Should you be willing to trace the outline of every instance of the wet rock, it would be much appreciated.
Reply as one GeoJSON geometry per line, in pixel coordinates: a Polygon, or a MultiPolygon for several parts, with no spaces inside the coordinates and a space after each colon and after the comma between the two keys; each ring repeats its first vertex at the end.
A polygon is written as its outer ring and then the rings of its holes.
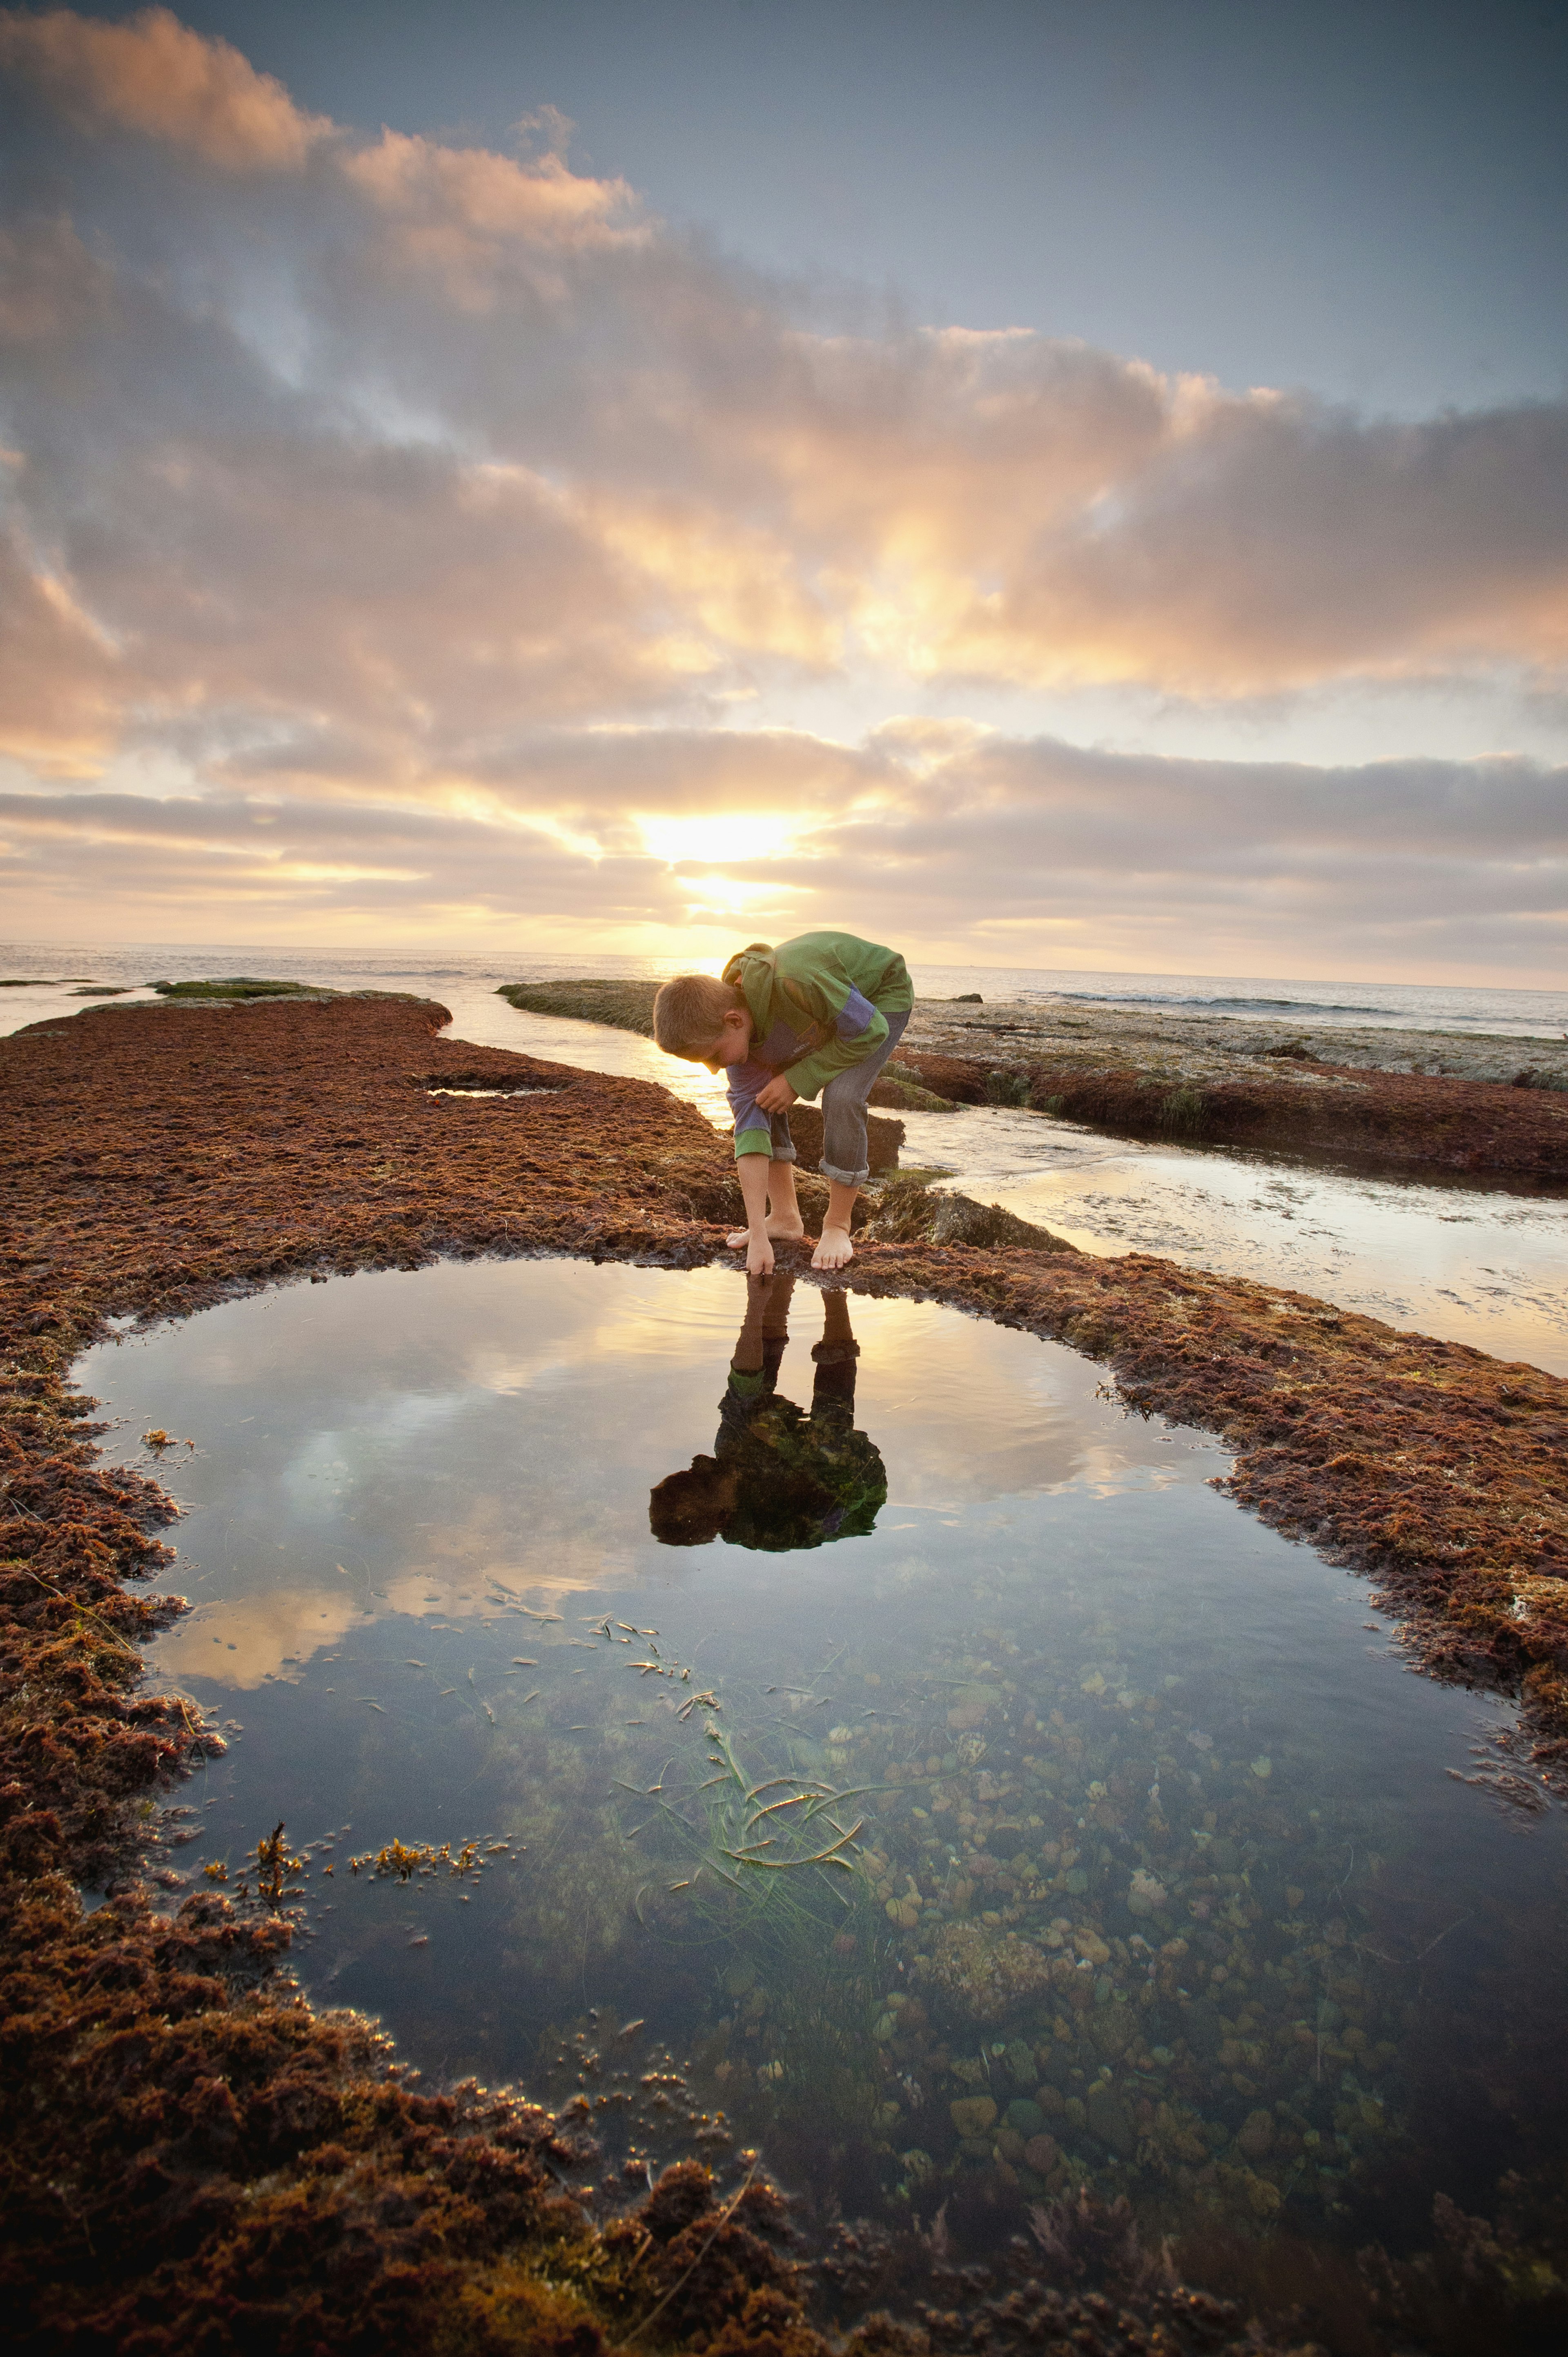
{"type": "Polygon", "coordinates": [[[1225,2035],[1217,2007],[1208,1999],[1197,1999],[1185,2009],[1182,2018],[1182,2029],[1195,2054],[1205,2061],[1217,2058],[1225,2035]]]}
{"type": "Polygon", "coordinates": [[[1113,2059],[1124,2052],[1136,2035],[1137,2024],[1131,2007],[1112,2001],[1096,2009],[1092,2018],[1091,2033],[1096,2047],[1101,2054],[1113,2059]]]}
{"type": "Polygon", "coordinates": [[[1033,2048],[1020,2038],[1015,2038],[1007,2046],[1004,2059],[1014,2080],[1019,2086],[1033,2089],[1038,2078],[1038,2071],[1033,2048]]]}
{"type": "MultiPolygon", "coordinates": [[[[865,1224],[867,1240],[898,1243],[963,1244],[983,1248],[1009,1247],[1071,1255],[1078,1249],[1048,1230],[1025,1221],[995,1205],[983,1205],[961,1194],[934,1191],[910,1175],[885,1186],[876,1208],[865,1224]]],[[[798,1108],[791,1108],[790,1118],[793,1130],[798,1108]]]]}
{"type": "Polygon", "coordinates": [[[1042,2178],[1047,2177],[1057,2165],[1060,2156],[1058,2147],[1054,2137],[1044,2132],[1030,2137],[1026,2144],[1025,2158],[1028,2167],[1042,2178]]]}
{"type": "Polygon", "coordinates": [[[1265,2157],[1272,2148],[1274,2139],[1274,2124],[1272,2113],[1260,2107],[1250,2113],[1237,2135],[1237,2144],[1250,2159],[1257,2160],[1265,2157]]]}
{"type": "Polygon", "coordinates": [[[1085,2099],[1086,2118],[1090,2132],[1105,2147],[1119,2158],[1129,2158],[1135,2153],[1137,2138],[1132,2117],[1125,2104],[1113,2087],[1104,2082],[1096,2082],[1088,2091],[1085,2099]]]}
{"type": "Polygon", "coordinates": [[[1141,1867],[1133,1875],[1127,1897],[1127,1907],[1133,1915],[1146,1916],[1163,1910],[1167,1903],[1168,1895],[1165,1887],[1153,1875],[1141,1867]]]}
{"type": "Polygon", "coordinates": [[[1038,2104],[1031,2100],[1019,2098],[1010,2101],[1006,2108],[1006,2119],[1008,2126],[1026,2140],[1037,2135],[1044,2127],[1044,2115],[1038,2104]]]}
{"type": "Polygon", "coordinates": [[[935,1939],[930,1955],[916,1966],[919,1980],[946,1993],[975,2021],[999,2020],[1023,2001],[1049,1986],[1050,1964],[1047,1953],[1011,1931],[966,1921],[945,1926],[935,1939]]]}
{"type": "Polygon", "coordinates": [[[950,2114],[954,2126],[961,2137],[974,2138],[982,2136],[992,2127],[997,2117],[997,2106],[993,2097],[977,2095],[954,2100],[950,2105],[950,2114]]]}
{"type": "Polygon", "coordinates": [[[1000,1687],[977,1682],[959,1687],[947,1715],[947,1724],[954,1732],[970,1730],[984,1724],[1002,1698],[1000,1687]]]}

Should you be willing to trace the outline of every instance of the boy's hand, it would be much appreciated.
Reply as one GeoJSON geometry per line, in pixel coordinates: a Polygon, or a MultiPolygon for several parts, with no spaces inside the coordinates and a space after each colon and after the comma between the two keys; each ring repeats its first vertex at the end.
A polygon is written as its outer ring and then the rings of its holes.
{"type": "Polygon", "coordinates": [[[776,1264],[772,1243],[763,1231],[750,1231],[747,1237],[746,1269],[748,1277],[768,1276],[772,1275],[776,1264]]]}
{"type": "Polygon", "coordinates": [[[798,1101],[797,1093],[783,1075],[777,1075],[757,1094],[756,1103],[760,1109],[769,1114],[785,1112],[798,1101]]]}

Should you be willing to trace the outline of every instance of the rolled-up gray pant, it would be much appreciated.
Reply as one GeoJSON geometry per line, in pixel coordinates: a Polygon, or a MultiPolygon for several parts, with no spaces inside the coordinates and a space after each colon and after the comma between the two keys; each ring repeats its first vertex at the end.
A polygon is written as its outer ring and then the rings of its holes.
{"type": "MultiPolygon", "coordinates": [[[[873,1052],[827,1083],[822,1091],[823,1146],[820,1167],[822,1176],[846,1185],[862,1186],[869,1175],[865,1100],[909,1021],[908,1009],[886,1015],[887,1036],[873,1052]]],[[[771,1116],[769,1159],[792,1162],[798,1159],[786,1112],[771,1116]]]]}

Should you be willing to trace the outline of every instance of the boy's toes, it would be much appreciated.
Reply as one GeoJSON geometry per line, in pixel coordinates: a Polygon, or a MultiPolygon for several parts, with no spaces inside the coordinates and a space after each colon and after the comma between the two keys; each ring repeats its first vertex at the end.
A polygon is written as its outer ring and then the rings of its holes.
{"type": "Polygon", "coordinates": [[[737,1249],[746,1245],[748,1239],[748,1231],[744,1228],[728,1233],[725,1241],[729,1248],[737,1249]]]}
{"type": "Polygon", "coordinates": [[[843,1266],[854,1255],[854,1249],[848,1232],[842,1229],[824,1227],[821,1240],[813,1254],[811,1265],[820,1270],[832,1270],[843,1266]]]}

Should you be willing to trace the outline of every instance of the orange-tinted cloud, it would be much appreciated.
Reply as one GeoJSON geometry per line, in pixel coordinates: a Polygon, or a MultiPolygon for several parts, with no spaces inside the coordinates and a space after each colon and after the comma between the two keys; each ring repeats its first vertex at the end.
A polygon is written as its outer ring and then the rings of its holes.
{"type": "Polygon", "coordinates": [[[897,712],[929,688],[1027,694],[1108,687],[1214,704],[1401,680],[1568,682],[1568,403],[1391,424],[1269,391],[1231,391],[1062,339],[921,328],[872,312],[830,333],[811,299],[652,221],[621,180],[573,173],[554,145],[527,159],[396,133],[368,138],[308,114],[236,52],[155,9],[123,23],[0,11],[16,186],[49,186],[48,210],[0,223],[0,750],[24,766],[6,821],[16,880],[69,908],[71,883],[165,910],[211,894],[263,929],[281,908],[319,926],[576,920],[680,928],[699,905],[802,910],[828,888],[935,942],[954,924],[1057,928],[1075,953],[1111,920],[1136,933],[1166,898],[1219,926],[1372,924],[1378,901],[1520,961],[1561,888],[1561,846],[1519,772],[1456,764],[1348,771],[1079,759],[1015,728],[906,721],[848,747],[810,729],[739,732],[735,713],[834,682],[897,712]],[[783,812],[804,847],[747,866],[648,858],[649,821],[783,812]],[[145,759],[185,784],[171,801],[117,791],[124,765],[145,759]],[[1500,813],[1519,833],[1514,866],[1486,864],[1500,813]],[[1457,810],[1486,813],[1461,853],[1457,810]]]}
{"type": "Polygon", "coordinates": [[[228,42],[191,32],[166,8],[154,6],[118,25],[83,17],[63,8],[37,16],[11,10],[0,11],[0,69],[32,83],[69,121],[92,132],[126,131],[155,138],[226,173],[297,170],[330,124],[298,109],[276,77],[257,71],[228,42]]]}
{"type": "Polygon", "coordinates": [[[1548,984],[1568,952],[1568,770],[1518,760],[1381,762],[1344,769],[1112,755],[964,726],[881,729],[859,748],[834,747],[799,732],[574,731],[515,748],[511,775],[460,806],[365,794],[339,800],[91,791],[0,795],[0,877],[35,911],[39,932],[68,931],[70,912],[113,903],[144,937],[496,942],[635,940],[679,955],[696,931],[718,939],[843,920],[929,955],[1177,971],[1486,972],[1548,984]],[[639,814],[683,808],[678,856],[650,855],[639,814]],[[747,839],[742,814],[761,810],[784,816],[768,856],[723,856],[747,839]]]}
{"type": "Polygon", "coordinates": [[[825,334],[784,289],[698,249],[646,217],[623,181],[576,175],[554,151],[527,160],[387,131],[369,142],[306,115],[235,51],[153,10],[125,23],[0,14],[0,49],[22,92],[22,135],[80,133],[79,215],[6,231],[17,414],[48,384],[56,406],[16,487],[27,545],[127,651],[126,707],[222,713],[231,737],[290,732],[293,704],[352,735],[367,686],[404,756],[480,734],[507,688],[531,716],[749,692],[759,664],[1064,690],[1110,683],[1210,700],[1519,665],[1552,679],[1568,664],[1568,404],[1391,425],[1268,392],[1232,393],[1063,339],[902,327],[825,334]],[[160,145],[178,169],[114,178],[125,138],[160,145]],[[190,207],[188,172],[211,172],[214,203],[190,207]]]}

